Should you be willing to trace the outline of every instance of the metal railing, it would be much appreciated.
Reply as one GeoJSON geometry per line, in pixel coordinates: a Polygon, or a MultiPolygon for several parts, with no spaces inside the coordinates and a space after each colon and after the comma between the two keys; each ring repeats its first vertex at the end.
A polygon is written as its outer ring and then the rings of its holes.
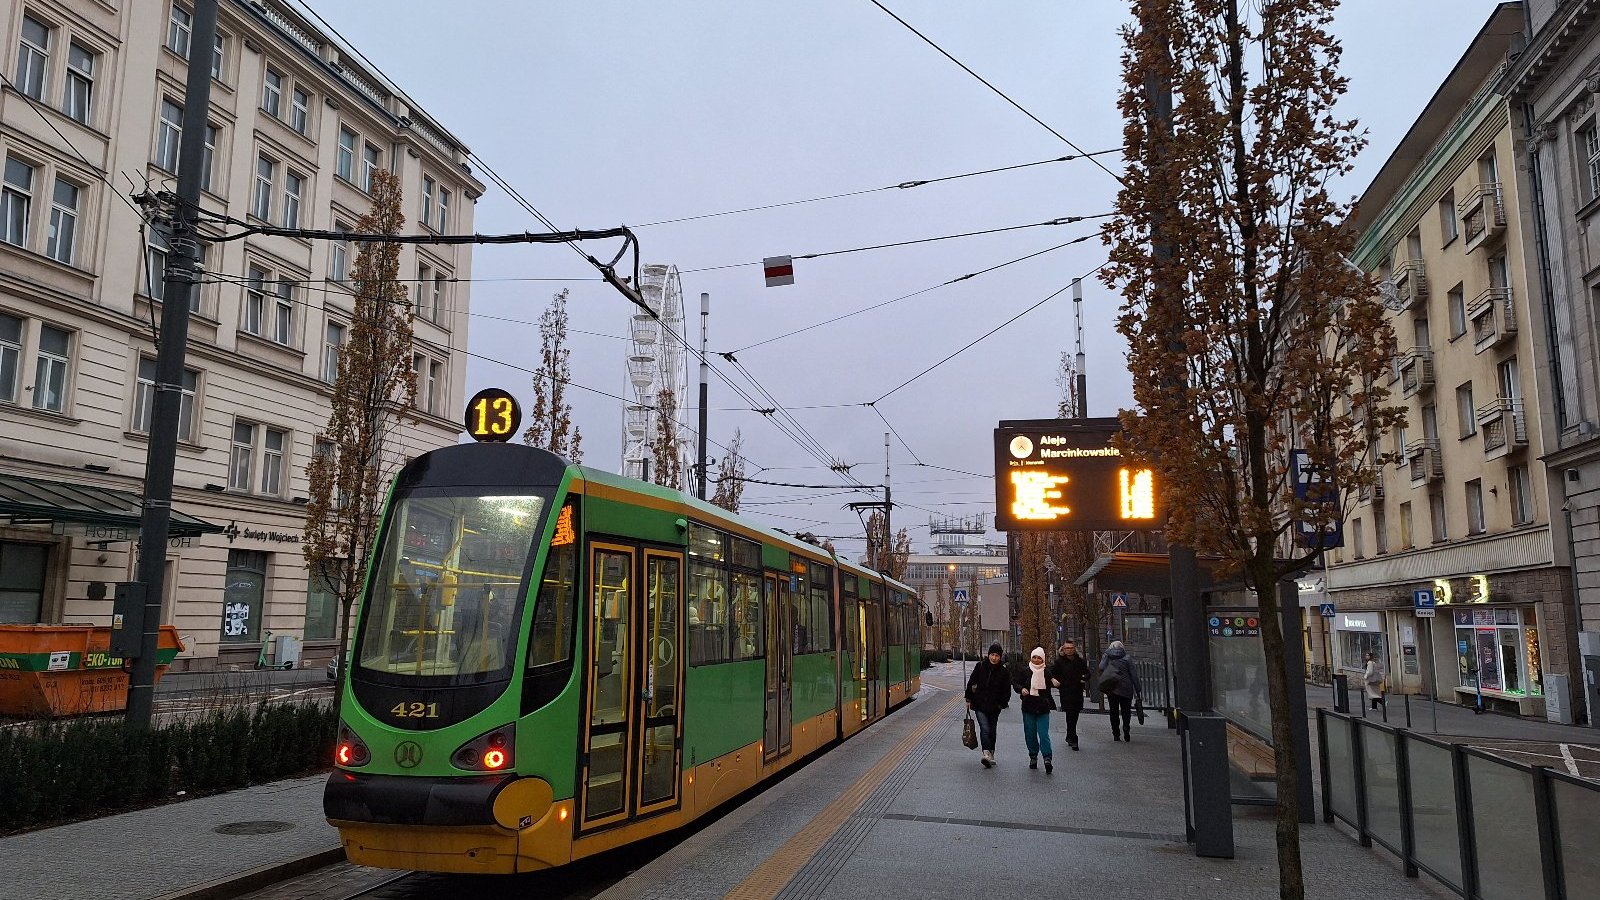
{"type": "Polygon", "coordinates": [[[1354,828],[1362,847],[1376,843],[1399,856],[1408,878],[1424,871],[1457,894],[1470,900],[1587,898],[1600,896],[1600,862],[1596,859],[1593,822],[1600,821],[1600,784],[1541,766],[1516,763],[1481,750],[1320,708],[1317,712],[1324,822],[1339,819],[1354,828]]]}

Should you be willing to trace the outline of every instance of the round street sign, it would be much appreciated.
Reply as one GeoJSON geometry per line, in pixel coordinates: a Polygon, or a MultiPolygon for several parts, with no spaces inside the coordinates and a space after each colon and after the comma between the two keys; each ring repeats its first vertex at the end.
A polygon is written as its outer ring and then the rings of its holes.
{"type": "Polygon", "coordinates": [[[509,392],[498,388],[486,388],[474,395],[466,406],[465,424],[467,432],[476,442],[507,442],[518,432],[522,416],[519,404],[509,392]]]}

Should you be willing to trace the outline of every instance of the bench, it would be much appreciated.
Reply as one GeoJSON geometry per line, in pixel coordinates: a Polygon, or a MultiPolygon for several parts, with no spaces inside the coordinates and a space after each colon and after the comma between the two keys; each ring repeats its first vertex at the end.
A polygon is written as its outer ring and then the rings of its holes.
{"type": "Polygon", "coordinates": [[[1226,725],[1228,753],[1230,764],[1252,781],[1271,781],[1277,776],[1273,749],[1270,745],[1240,728],[1230,721],[1226,725]]]}
{"type": "MultiPolygon", "coordinates": [[[[1544,697],[1536,695],[1532,696],[1508,693],[1486,688],[1482,691],[1485,710],[1508,713],[1521,716],[1543,716],[1545,711],[1544,697]]],[[[1477,688],[1469,685],[1462,685],[1455,688],[1456,693],[1462,697],[1462,705],[1471,707],[1476,705],[1477,688]]]]}

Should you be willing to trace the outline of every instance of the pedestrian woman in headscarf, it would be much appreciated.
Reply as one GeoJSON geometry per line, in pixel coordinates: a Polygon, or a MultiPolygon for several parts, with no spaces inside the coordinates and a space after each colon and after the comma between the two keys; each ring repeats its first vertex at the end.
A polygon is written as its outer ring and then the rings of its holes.
{"type": "Polygon", "coordinates": [[[1003,661],[1003,648],[996,642],[989,647],[986,658],[974,666],[966,687],[966,705],[975,715],[978,722],[982,753],[981,762],[986,769],[995,766],[996,725],[1000,710],[1008,705],[1012,690],[1011,677],[1003,661]]]}
{"type": "Polygon", "coordinates": [[[1142,690],[1136,671],[1121,641],[1114,641],[1107,650],[1099,666],[1099,687],[1109,701],[1111,722],[1114,741],[1131,741],[1130,721],[1134,704],[1142,697],[1142,690]]]}
{"type": "Polygon", "coordinates": [[[1049,734],[1050,713],[1056,708],[1046,672],[1045,651],[1041,648],[1036,648],[1031,652],[1028,668],[1016,682],[1015,687],[1022,698],[1021,702],[1024,726],[1024,733],[1032,769],[1038,769],[1038,757],[1042,750],[1046,774],[1053,773],[1053,751],[1049,734]]]}

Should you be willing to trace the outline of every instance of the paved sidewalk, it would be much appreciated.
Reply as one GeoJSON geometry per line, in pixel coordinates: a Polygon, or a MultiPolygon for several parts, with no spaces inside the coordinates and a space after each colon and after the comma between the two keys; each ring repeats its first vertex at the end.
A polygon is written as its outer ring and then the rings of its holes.
{"type": "MultiPolygon", "coordinates": [[[[1471,708],[1442,702],[1437,704],[1437,733],[1434,729],[1435,706],[1428,698],[1418,695],[1409,697],[1411,725],[1406,724],[1406,697],[1392,693],[1387,699],[1387,725],[1408,728],[1423,734],[1502,740],[1527,740],[1589,744],[1600,744],[1600,730],[1583,725],[1563,725],[1542,719],[1526,718],[1491,712],[1475,714],[1471,708]]],[[[1332,687],[1306,683],[1307,698],[1314,721],[1315,708],[1333,708],[1332,687]]],[[[1364,695],[1352,684],[1350,713],[1358,717],[1364,715],[1360,704],[1367,703],[1364,695]]],[[[1383,723],[1384,711],[1367,708],[1365,714],[1369,718],[1383,723]]]]}
{"type": "Polygon", "coordinates": [[[315,775],[2,838],[0,842],[0,900],[150,900],[196,889],[219,880],[231,880],[262,867],[282,865],[319,853],[333,854],[340,848],[337,832],[322,819],[321,793],[327,775],[315,775]]]}
{"type": "MultiPolygon", "coordinates": [[[[1091,898],[1122,896],[1153,900],[1222,896],[1267,899],[1279,896],[1271,809],[1235,807],[1235,860],[1200,860],[1183,841],[1183,800],[1176,738],[1158,718],[1135,728],[1132,744],[1113,743],[1103,717],[1086,717],[1080,726],[1082,752],[1065,749],[1063,718],[1053,717],[1051,733],[1058,749],[1054,775],[1028,768],[1016,704],[1000,716],[998,767],[984,771],[976,753],[960,746],[960,707],[945,708],[960,675],[941,666],[924,675],[932,692],[702,831],[601,895],[606,900],[754,897],[860,897],[912,891],[920,900],[977,896],[1091,898]],[[861,784],[881,759],[936,713],[938,720],[887,777],[861,784]],[[839,797],[866,796],[844,817],[838,811],[839,797]],[[772,861],[801,854],[774,881],[772,861]],[[820,839],[813,824],[831,817],[839,824],[820,839]]],[[[1406,900],[1454,896],[1435,884],[1404,878],[1396,862],[1325,825],[1307,825],[1301,832],[1308,898],[1406,900]]]]}

